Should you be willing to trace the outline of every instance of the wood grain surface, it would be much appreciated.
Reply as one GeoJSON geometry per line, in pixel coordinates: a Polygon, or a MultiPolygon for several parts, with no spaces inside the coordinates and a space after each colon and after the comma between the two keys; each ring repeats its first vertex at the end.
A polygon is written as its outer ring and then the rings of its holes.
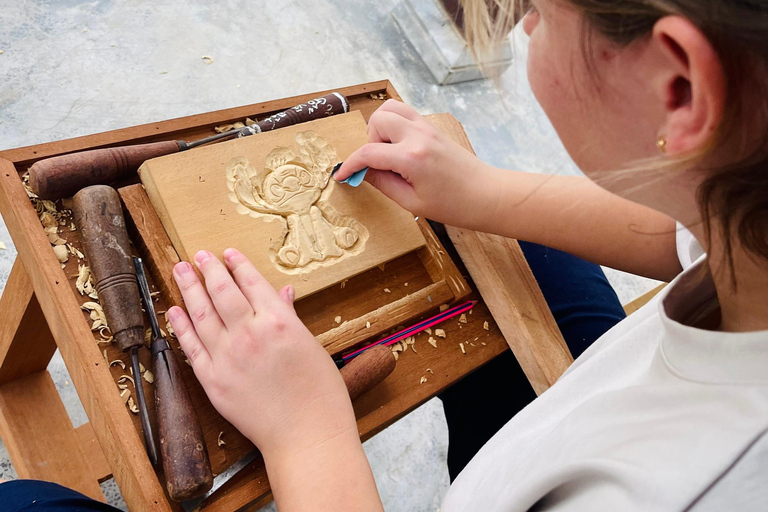
{"type": "MultiPolygon", "coordinates": [[[[234,247],[244,253],[276,289],[292,283],[299,299],[423,246],[425,242],[413,216],[366,182],[355,188],[328,179],[329,172],[320,171],[329,182],[321,198],[318,188],[304,187],[295,177],[264,182],[263,196],[276,202],[258,201],[274,211],[301,211],[305,203],[317,205],[311,212],[286,214],[264,214],[249,210],[231,199],[233,193],[227,183],[226,168],[233,159],[244,158],[253,171],[262,173],[269,153],[277,148],[297,148],[296,136],[313,131],[336,151],[335,161],[341,161],[367,141],[365,121],[359,112],[353,112],[149,160],[139,170],[144,187],[181,259],[190,261],[198,250],[207,249],[220,258],[225,248],[234,247]],[[319,259],[293,268],[284,263],[284,252],[294,258],[309,259],[308,253],[313,252],[319,259]],[[360,238],[348,249],[338,241],[342,229],[360,238]],[[321,227],[328,230],[330,248],[340,252],[341,256],[325,256],[329,249],[322,246],[321,227]],[[302,188],[291,197],[291,187],[302,188]],[[336,236],[329,230],[332,222],[336,236]]],[[[311,176],[306,170],[299,179],[311,176]]],[[[255,189],[247,179],[249,189],[255,189]]]]}

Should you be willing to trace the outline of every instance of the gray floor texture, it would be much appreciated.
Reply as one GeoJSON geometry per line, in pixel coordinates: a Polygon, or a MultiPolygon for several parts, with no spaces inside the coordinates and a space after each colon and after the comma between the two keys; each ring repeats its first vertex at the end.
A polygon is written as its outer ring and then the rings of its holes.
{"type": "MultiPolygon", "coordinates": [[[[513,67],[503,75],[501,92],[486,80],[439,87],[390,17],[397,0],[362,1],[348,0],[260,0],[244,1],[167,0],[0,0],[0,149],[18,147],[380,79],[390,79],[405,101],[422,113],[452,112],[463,124],[479,157],[496,166],[533,172],[579,175],[532,95],[525,76],[526,42],[520,32],[513,33],[515,56],[513,67]],[[207,65],[201,56],[210,55],[214,61],[207,65]]],[[[386,510],[436,511],[449,484],[446,464],[447,430],[440,400],[433,399],[365,444],[386,510]]],[[[59,354],[48,366],[76,427],[87,420],[59,354]]],[[[654,286],[655,282],[607,269],[608,276],[624,304],[654,286]]],[[[0,291],[4,286],[16,253],[4,223],[0,220],[0,239],[8,248],[0,250],[0,291]]],[[[17,477],[4,446],[0,441],[0,479],[17,477]]],[[[103,484],[110,503],[126,509],[113,481],[103,484]]]]}

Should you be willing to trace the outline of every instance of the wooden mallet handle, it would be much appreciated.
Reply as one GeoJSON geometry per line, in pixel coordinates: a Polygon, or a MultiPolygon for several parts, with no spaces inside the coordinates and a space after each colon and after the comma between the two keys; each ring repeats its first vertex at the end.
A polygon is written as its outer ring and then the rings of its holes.
{"type": "Polygon", "coordinates": [[[389,348],[379,344],[367,350],[347,363],[340,371],[348,390],[351,400],[353,401],[381,382],[394,371],[396,364],[394,355],[389,348]]]}
{"type": "Polygon", "coordinates": [[[96,184],[108,184],[135,173],[145,160],[177,152],[181,149],[177,141],[164,141],[153,143],[93,150],[57,156],[41,160],[32,165],[29,170],[29,183],[31,190],[41,198],[54,200],[64,197],[69,197],[85,187],[96,184]]]}
{"type": "Polygon", "coordinates": [[[144,339],[144,322],[140,305],[140,297],[134,268],[130,252],[130,246],[121,204],[117,191],[106,185],[95,185],[83,189],[75,195],[73,208],[75,220],[94,279],[96,289],[110,329],[121,350],[126,351],[135,346],[142,346],[144,339]]]}

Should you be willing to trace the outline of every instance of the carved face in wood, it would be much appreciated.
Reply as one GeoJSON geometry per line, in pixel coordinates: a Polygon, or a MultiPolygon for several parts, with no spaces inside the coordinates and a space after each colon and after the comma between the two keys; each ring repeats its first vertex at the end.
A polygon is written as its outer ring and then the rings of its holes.
{"type": "Polygon", "coordinates": [[[354,219],[343,216],[322,200],[324,193],[328,188],[332,166],[337,160],[336,151],[312,131],[299,132],[295,137],[296,147],[277,147],[267,155],[264,170],[258,173],[245,157],[234,158],[227,164],[226,171],[227,182],[231,192],[230,199],[237,204],[238,212],[254,216],[263,215],[279,215],[285,219],[285,235],[278,246],[272,248],[273,261],[283,270],[296,269],[310,269],[320,264],[330,264],[351,251],[361,250],[367,235],[367,230],[354,219]]]}

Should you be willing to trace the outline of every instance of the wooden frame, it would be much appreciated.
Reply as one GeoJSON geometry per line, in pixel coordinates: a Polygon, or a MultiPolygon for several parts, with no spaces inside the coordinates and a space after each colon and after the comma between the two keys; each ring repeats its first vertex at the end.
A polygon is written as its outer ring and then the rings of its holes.
{"type": "MultiPolygon", "coordinates": [[[[0,152],[0,209],[19,253],[0,303],[0,430],[19,476],[57,481],[103,500],[97,483],[113,475],[130,509],[146,511],[178,510],[178,505],[168,502],[160,480],[149,462],[133,415],[126,408],[115,385],[115,368],[109,368],[79,306],[85,300],[73,291],[71,272],[60,267],[23,187],[21,175],[38,159],[86,149],[170,139],[193,140],[209,134],[213,126],[256,115],[262,117],[320,95],[326,91],[18,149],[0,152]],[[58,346],[90,422],[73,430],[45,367],[58,346]],[[39,442],[47,436],[52,442],[39,442]]],[[[426,336],[417,337],[416,351],[402,354],[394,375],[354,403],[361,437],[366,439],[508,348],[483,301],[478,303],[466,324],[453,320],[443,326],[448,336],[435,349],[425,342],[426,336]]],[[[260,505],[271,498],[262,461],[256,460],[203,505],[207,511],[233,510],[260,505]]],[[[381,103],[380,96],[400,99],[388,80],[338,89],[350,99],[351,108],[360,110],[366,119],[381,103]]],[[[504,295],[513,301],[504,307],[513,308],[521,301],[541,310],[542,298],[520,254],[517,267],[496,268],[499,275],[509,271],[522,274],[521,287],[504,295]]],[[[535,315],[504,316],[504,323],[516,323],[520,344],[538,343],[530,328],[520,328],[536,323],[548,326],[548,335],[559,335],[545,307],[535,315]]],[[[428,271],[419,282],[428,286],[448,256],[437,253],[418,256],[402,265],[403,272],[413,272],[414,262],[428,271]]],[[[334,315],[308,303],[297,306],[307,323],[317,322],[319,332],[327,332],[334,315]]],[[[209,446],[214,464],[231,464],[246,446],[227,440],[227,450],[209,446]]],[[[461,286],[460,274],[442,280],[454,297],[461,286]]],[[[169,287],[158,281],[164,300],[174,301],[169,287]]],[[[155,257],[156,267],[172,263],[172,255],[155,257]]],[[[323,344],[339,351],[330,337],[323,344]]],[[[475,249],[467,248],[461,256],[470,255],[475,249]]],[[[470,268],[476,280],[483,275],[470,268]]],[[[499,311],[503,306],[497,303],[492,306],[499,311]]],[[[398,314],[388,310],[378,314],[398,314]]],[[[507,326],[504,333],[515,332],[507,326]]]]}

